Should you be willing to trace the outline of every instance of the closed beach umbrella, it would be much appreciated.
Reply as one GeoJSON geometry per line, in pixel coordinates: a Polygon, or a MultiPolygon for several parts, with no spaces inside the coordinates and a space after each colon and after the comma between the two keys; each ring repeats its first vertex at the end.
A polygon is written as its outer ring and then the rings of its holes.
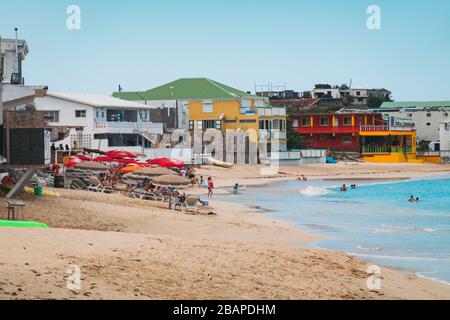
{"type": "Polygon", "coordinates": [[[121,169],[120,172],[123,174],[125,174],[133,172],[137,170],[142,169],[142,167],[141,166],[133,165],[131,166],[127,166],[121,169]]]}
{"type": "Polygon", "coordinates": [[[83,162],[74,166],[74,168],[84,170],[105,170],[106,172],[107,168],[107,167],[101,163],[89,161],[85,161],[87,162],[83,162]]]}
{"type": "Polygon", "coordinates": [[[175,175],[164,175],[162,176],[156,177],[152,179],[152,182],[157,185],[164,186],[187,186],[191,184],[191,181],[183,177],[175,175]]]}
{"type": "Polygon", "coordinates": [[[156,167],[154,168],[142,168],[133,172],[137,175],[156,176],[169,175],[173,175],[176,173],[175,172],[169,169],[160,167],[156,167]]]}

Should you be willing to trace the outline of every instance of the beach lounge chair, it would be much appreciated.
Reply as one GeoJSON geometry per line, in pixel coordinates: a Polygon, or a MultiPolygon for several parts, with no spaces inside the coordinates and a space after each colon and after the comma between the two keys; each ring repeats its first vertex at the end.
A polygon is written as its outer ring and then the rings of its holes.
{"type": "Polygon", "coordinates": [[[163,201],[164,199],[165,198],[161,195],[157,193],[149,191],[146,191],[142,189],[134,189],[130,194],[131,197],[143,200],[163,201]]]}
{"type": "Polygon", "coordinates": [[[103,184],[97,177],[93,176],[91,176],[90,179],[91,184],[88,188],[88,190],[96,192],[106,193],[110,193],[114,192],[114,189],[112,187],[103,185],[103,184]]]}
{"type": "Polygon", "coordinates": [[[187,196],[184,200],[180,197],[176,197],[171,199],[170,206],[171,209],[174,210],[178,207],[180,207],[180,210],[184,213],[187,211],[191,211],[195,213],[198,213],[198,206],[200,202],[201,201],[199,197],[189,196],[187,196]]]}
{"type": "Polygon", "coordinates": [[[199,211],[198,204],[200,203],[201,199],[197,197],[189,196],[188,196],[184,202],[182,204],[181,209],[184,214],[187,211],[191,211],[195,213],[198,213],[199,211]]]}

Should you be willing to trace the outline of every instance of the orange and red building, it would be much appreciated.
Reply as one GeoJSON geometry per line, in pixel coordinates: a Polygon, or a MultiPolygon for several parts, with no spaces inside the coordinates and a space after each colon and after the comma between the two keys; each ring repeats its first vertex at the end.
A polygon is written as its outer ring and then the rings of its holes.
{"type": "Polygon", "coordinates": [[[365,161],[370,162],[417,162],[416,157],[416,133],[413,124],[408,120],[392,117],[384,119],[382,114],[367,111],[343,109],[337,112],[329,114],[323,113],[301,114],[291,116],[292,126],[298,133],[304,137],[308,147],[315,149],[326,149],[331,151],[352,152],[359,152],[365,161]]]}

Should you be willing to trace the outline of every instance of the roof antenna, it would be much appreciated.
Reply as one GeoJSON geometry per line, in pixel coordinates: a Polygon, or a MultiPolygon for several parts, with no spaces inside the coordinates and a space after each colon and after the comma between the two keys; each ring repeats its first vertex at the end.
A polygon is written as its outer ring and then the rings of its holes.
{"type": "Polygon", "coordinates": [[[119,92],[123,92],[123,89],[120,84],[119,84],[118,88],[119,92]]]}

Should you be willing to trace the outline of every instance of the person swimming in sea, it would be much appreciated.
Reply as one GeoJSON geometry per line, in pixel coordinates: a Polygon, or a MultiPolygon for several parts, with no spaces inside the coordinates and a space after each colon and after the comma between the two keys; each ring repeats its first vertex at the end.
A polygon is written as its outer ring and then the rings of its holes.
{"type": "Polygon", "coordinates": [[[420,201],[419,197],[416,197],[415,201],[417,202],[421,202],[420,201]]]}
{"type": "Polygon", "coordinates": [[[239,192],[239,185],[237,182],[233,187],[233,193],[236,194],[239,192]]]}
{"type": "Polygon", "coordinates": [[[416,201],[413,195],[412,194],[408,200],[408,202],[412,203],[416,201]]]}
{"type": "Polygon", "coordinates": [[[357,188],[356,184],[352,184],[351,187],[351,189],[356,189],[357,188]]]}
{"type": "Polygon", "coordinates": [[[346,192],[347,191],[347,187],[345,184],[341,187],[340,191],[342,192],[346,192]]]}

